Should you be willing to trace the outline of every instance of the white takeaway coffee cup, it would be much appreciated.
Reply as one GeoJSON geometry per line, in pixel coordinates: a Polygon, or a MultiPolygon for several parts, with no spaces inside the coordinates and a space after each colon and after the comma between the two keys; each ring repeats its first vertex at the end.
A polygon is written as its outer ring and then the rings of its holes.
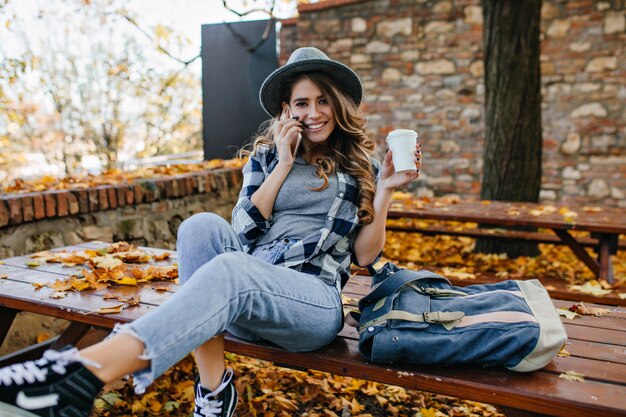
{"type": "Polygon", "coordinates": [[[397,129],[388,133],[386,140],[388,146],[392,152],[392,158],[395,170],[395,172],[411,171],[415,171],[417,168],[415,164],[415,153],[418,135],[414,130],[404,129],[397,129]]]}

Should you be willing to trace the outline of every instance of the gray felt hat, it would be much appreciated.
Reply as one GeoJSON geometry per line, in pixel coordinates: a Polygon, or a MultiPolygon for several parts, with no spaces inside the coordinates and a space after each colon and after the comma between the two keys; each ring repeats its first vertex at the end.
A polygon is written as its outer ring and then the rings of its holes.
{"type": "Polygon", "coordinates": [[[327,74],[332,77],[350,98],[354,101],[357,106],[360,104],[363,92],[361,82],[357,74],[349,67],[337,61],[332,60],[324,53],[318,49],[313,47],[302,47],[293,52],[285,65],[277,69],[266,78],[261,87],[259,93],[260,102],[264,110],[272,117],[276,117],[280,112],[282,107],[281,96],[283,83],[288,79],[297,74],[305,72],[322,72],[327,74]]]}

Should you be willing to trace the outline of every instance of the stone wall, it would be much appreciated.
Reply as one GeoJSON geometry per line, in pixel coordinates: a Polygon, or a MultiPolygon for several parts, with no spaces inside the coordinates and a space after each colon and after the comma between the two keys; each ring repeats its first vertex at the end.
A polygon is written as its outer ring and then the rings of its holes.
{"type": "MultiPolygon", "coordinates": [[[[178,176],[135,181],[130,183],[78,189],[0,196],[0,259],[95,240],[110,242],[123,240],[140,245],[171,249],[175,249],[176,232],[180,223],[194,213],[211,211],[229,220],[240,189],[242,177],[240,169],[197,172],[178,176]]],[[[0,356],[34,344],[44,333],[53,336],[61,333],[68,325],[67,321],[50,317],[21,312],[17,317],[0,349],[0,356]]]]}
{"type": "MultiPolygon", "coordinates": [[[[362,79],[365,89],[364,109],[368,117],[369,132],[383,148],[384,137],[390,129],[402,127],[420,131],[425,159],[422,178],[415,191],[418,195],[439,195],[450,193],[476,197],[479,193],[484,133],[484,104],[482,14],[480,0],[329,0],[325,2],[299,5],[299,18],[283,21],[280,37],[282,62],[298,46],[316,46],[355,69],[362,79]]],[[[543,201],[590,203],[626,207],[626,22],[624,1],[543,0],[541,43],[544,148],[543,175],[541,197],[543,201]]]]}
{"type": "Polygon", "coordinates": [[[241,169],[200,172],[173,177],[137,181],[129,184],[119,184],[93,188],[10,195],[0,198],[0,259],[82,242],[96,240],[109,242],[123,240],[140,245],[174,249],[176,233],[179,223],[194,213],[212,211],[229,220],[241,186],[241,169]]]}

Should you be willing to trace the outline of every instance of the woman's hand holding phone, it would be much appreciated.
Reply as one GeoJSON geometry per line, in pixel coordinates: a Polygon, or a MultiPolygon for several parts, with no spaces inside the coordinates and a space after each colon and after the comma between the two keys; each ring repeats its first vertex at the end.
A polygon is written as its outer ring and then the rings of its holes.
{"type": "Polygon", "coordinates": [[[289,107],[285,102],[283,108],[279,122],[276,125],[274,134],[275,142],[278,152],[279,161],[291,164],[293,161],[302,137],[302,125],[297,118],[292,117],[289,107]]]}

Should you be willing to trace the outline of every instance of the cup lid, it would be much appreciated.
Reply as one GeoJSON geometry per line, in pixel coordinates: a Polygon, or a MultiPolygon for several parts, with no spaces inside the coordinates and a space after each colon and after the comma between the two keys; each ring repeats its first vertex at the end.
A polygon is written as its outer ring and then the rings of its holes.
{"type": "Polygon", "coordinates": [[[387,140],[397,136],[413,136],[417,137],[419,136],[417,132],[413,130],[407,129],[397,129],[388,133],[387,138],[387,140]]]}

